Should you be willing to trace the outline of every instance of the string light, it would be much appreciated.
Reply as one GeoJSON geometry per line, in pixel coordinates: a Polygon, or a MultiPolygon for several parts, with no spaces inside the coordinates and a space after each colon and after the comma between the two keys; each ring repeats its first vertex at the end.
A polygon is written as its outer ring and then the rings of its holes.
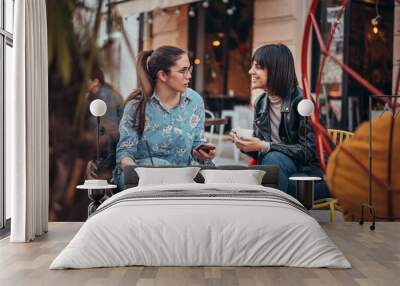
{"type": "Polygon", "coordinates": [[[379,28],[375,26],[375,27],[372,28],[372,30],[374,34],[378,34],[379,32],[379,28]]]}
{"type": "Polygon", "coordinates": [[[190,9],[188,13],[190,17],[195,17],[196,15],[196,14],[193,7],[190,7],[190,9]]]}
{"type": "Polygon", "coordinates": [[[379,0],[377,0],[376,3],[375,8],[376,12],[376,16],[375,17],[371,19],[372,31],[375,35],[379,33],[379,27],[378,27],[380,22],[382,18],[379,13],[379,0]]]}
{"type": "Polygon", "coordinates": [[[232,15],[233,15],[236,9],[235,5],[234,7],[233,5],[232,7],[226,10],[226,13],[231,16],[232,15]]]}
{"type": "Polygon", "coordinates": [[[221,42],[219,40],[215,40],[213,41],[212,42],[212,46],[217,47],[221,45],[221,42]]]}
{"type": "Polygon", "coordinates": [[[153,22],[152,14],[151,13],[147,13],[147,22],[150,26],[153,22]]]}
{"type": "MultiPolygon", "coordinates": [[[[179,6],[175,7],[177,8],[167,9],[161,9],[156,11],[158,12],[155,12],[154,16],[161,16],[163,17],[172,15],[176,15],[176,16],[180,15],[181,11],[179,6]]],[[[147,21],[149,24],[153,23],[153,20],[149,12],[147,21]]]]}
{"type": "Polygon", "coordinates": [[[202,61],[198,58],[197,57],[194,61],[195,66],[196,65],[199,65],[201,62],[202,61]]]}
{"type": "MultiPolygon", "coordinates": [[[[226,9],[226,13],[230,16],[231,16],[236,12],[237,8],[235,4],[235,0],[229,1],[231,0],[223,0],[221,1],[225,4],[232,3],[230,7],[226,9]]],[[[189,8],[188,15],[191,17],[195,17],[196,15],[196,10],[194,9],[198,9],[199,5],[195,5],[197,6],[192,6],[189,8]]],[[[206,9],[210,7],[211,3],[210,0],[203,0],[205,1],[201,2],[201,6],[206,9]]],[[[177,15],[178,14],[180,13],[176,11],[177,15]]]]}

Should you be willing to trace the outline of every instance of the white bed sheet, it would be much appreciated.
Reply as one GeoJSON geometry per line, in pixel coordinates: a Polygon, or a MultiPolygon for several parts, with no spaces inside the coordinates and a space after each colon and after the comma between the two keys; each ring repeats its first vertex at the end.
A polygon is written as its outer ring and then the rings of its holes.
{"type": "Polygon", "coordinates": [[[135,192],[175,190],[200,190],[215,189],[223,191],[242,190],[262,190],[282,196],[296,203],[294,198],[278,190],[261,186],[230,184],[181,184],[175,185],[137,187],[126,190],[110,198],[98,208],[103,210],[87,220],[72,240],[51,264],[50,269],[108,267],[134,265],[157,266],[277,266],[351,268],[349,262],[312,217],[291,205],[254,198],[195,198],[147,199],[127,201],[113,204],[116,200],[135,192]]]}

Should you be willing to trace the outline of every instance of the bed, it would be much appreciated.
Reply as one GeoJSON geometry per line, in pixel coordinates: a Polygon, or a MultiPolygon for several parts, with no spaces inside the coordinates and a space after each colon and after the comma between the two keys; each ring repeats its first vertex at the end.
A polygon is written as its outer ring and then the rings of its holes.
{"type": "MultiPolygon", "coordinates": [[[[272,183],[270,170],[269,178],[263,178],[263,185],[193,183],[146,186],[135,186],[113,196],[102,204],[96,212],[88,219],[65,249],[52,262],[49,269],[112,267],[135,265],[154,266],[277,266],[350,268],[350,264],[340,251],[302,205],[292,197],[274,188],[264,185],[272,183]]],[[[135,184],[135,178],[125,178],[125,182],[135,184]]]]}

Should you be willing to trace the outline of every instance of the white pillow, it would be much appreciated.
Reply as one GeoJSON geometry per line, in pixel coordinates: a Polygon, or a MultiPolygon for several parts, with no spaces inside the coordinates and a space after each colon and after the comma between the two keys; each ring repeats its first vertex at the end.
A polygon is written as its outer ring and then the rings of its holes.
{"type": "Polygon", "coordinates": [[[207,170],[203,170],[199,173],[204,177],[206,183],[231,183],[242,184],[257,185],[261,185],[264,176],[266,172],[262,170],[219,170],[209,169],[207,170]]]}
{"type": "Polygon", "coordinates": [[[199,167],[172,168],[150,168],[138,167],[134,169],[137,173],[139,178],[138,186],[159,185],[172,184],[176,184],[195,183],[193,179],[195,178],[197,174],[200,169],[199,167]]]}

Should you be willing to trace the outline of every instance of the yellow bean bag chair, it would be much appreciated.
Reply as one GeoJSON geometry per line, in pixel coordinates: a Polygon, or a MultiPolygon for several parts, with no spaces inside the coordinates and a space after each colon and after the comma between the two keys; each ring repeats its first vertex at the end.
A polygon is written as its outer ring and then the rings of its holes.
{"type": "MultiPolygon", "coordinates": [[[[368,202],[368,191],[369,187],[368,174],[369,158],[368,160],[369,140],[369,121],[361,125],[356,131],[351,140],[343,143],[334,150],[329,159],[326,172],[326,181],[333,196],[337,198],[342,209],[346,220],[355,220],[360,218],[361,205],[368,202]]],[[[372,120],[372,171],[373,175],[372,186],[372,203],[375,208],[377,217],[385,217],[389,216],[388,198],[389,186],[389,156],[391,156],[391,169],[392,214],[396,217],[400,217],[400,115],[394,116],[389,112],[385,112],[383,116],[372,120]],[[392,121],[393,116],[392,150],[390,155],[389,141],[392,121]]],[[[371,218],[367,208],[365,212],[367,220],[371,218]]]]}

